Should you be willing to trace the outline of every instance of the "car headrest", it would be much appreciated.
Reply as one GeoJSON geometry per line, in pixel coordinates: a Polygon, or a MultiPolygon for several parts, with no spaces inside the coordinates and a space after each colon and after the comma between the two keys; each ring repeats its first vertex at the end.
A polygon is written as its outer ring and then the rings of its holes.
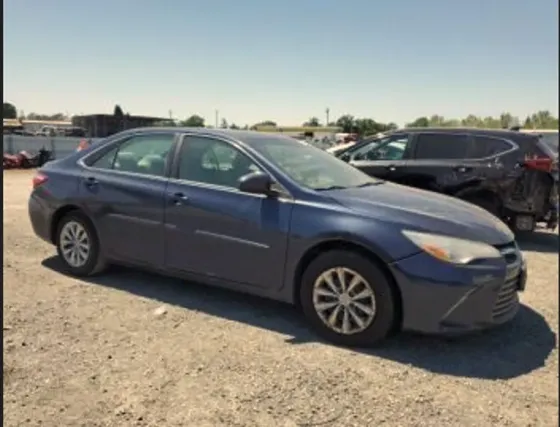
{"type": "Polygon", "coordinates": [[[138,162],[138,166],[144,171],[149,174],[158,175],[163,175],[165,170],[165,161],[160,155],[154,154],[150,154],[145,156],[138,162]]]}
{"type": "Polygon", "coordinates": [[[115,163],[118,169],[122,169],[128,171],[135,171],[137,168],[137,161],[136,157],[134,153],[128,152],[118,152],[115,163]]]}

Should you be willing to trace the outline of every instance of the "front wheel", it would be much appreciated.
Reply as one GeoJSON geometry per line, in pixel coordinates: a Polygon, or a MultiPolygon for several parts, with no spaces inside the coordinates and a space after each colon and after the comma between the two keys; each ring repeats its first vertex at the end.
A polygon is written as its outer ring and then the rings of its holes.
{"type": "Polygon", "coordinates": [[[324,253],[314,259],[303,274],[300,292],[300,300],[303,311],[314,330],[321,336],[335,344],[354,347],[367,347],[372,346],[387,337],[392,331],[395,324],[396,316],[394,296],[388,278],[374,263],[358,254],[352,252],[335,250],[324,253]]]}
{"type": "Polygon", "coordinates": [[[106,267],[106,263],[101,255],[99,241],[95,231],[89,220],[82,214],[78,212],[71,212],[64,217],[58,225],[57,232],[57,252],[69,273],[78,276],[88,276],[96,274],[100,272],[106,267]]]}

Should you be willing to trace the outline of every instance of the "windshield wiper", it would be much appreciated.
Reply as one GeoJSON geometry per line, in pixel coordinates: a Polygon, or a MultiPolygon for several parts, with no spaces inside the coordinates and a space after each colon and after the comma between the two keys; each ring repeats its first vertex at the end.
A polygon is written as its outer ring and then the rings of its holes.
{"type": "Polygon", "coordinates": [[[332,190],[347,189],[348,187],[336,185],[332,185],[332,186],[325,187],[315,188],[316,191],[327,191],[332,190]]]}

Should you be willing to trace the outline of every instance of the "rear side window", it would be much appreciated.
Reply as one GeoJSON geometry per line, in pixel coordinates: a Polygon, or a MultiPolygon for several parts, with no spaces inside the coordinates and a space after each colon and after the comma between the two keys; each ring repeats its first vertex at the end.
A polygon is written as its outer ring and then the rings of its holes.
{"type": "Polygon", "coordinates": [[[422,133],[417,136],[416,141],[415,158],[418,159],[444,160],[461,159],[465,158],[467,155],[469,139],[468,135],[458,134],[432,133],[422,133]]]}
{"type": "Polygon", "coordinates": [[[174,142],[174,134],[161,134],[157,135],[144,135],[132,137],[114,149],[105,154],[90,166],[101,169],[110,169],[125,172],[129,172],[147,175],[158,176],[164,176],[169,152],[174,142]]]}
{"type": "Polygon", "coordinates": [[[478,135],[473,137],[473,139],[470,154],[469,152],[469,157],[475,159],[479,159],[491,157],[495,156],[510,150],[515,147],[511,143],[505,140],[504,139],[478,135]]]}

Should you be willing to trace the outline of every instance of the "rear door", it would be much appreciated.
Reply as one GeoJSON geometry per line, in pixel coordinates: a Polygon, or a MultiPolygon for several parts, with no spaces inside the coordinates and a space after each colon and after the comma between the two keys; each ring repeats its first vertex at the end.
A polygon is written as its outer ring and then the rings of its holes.
{"type": "Polygon", "coordinates": [[[412,157],[408,162],[406,175],[402,178],[401,183],[407,185],[423,189],[445,193],[453,193],[455,188],[471,176],[475,166],[466,160],[471,136],[466,132],[433,132],[427,131],[417,133],[414,138],[412,149],[412,157]]]}
{"type": "Polygon", "coordinates": [[[371,176],[398,183],[401,182],[407,173],[407,164],[410,152],[410,135],[407,133],[396,133],[361,147],[350,154],[350,164],[371,176]]]}
{"type": "Polygon", "coordinates": [[[165,195],[168,178],[172,148],[175,142],[175,134],[168,132],[150,134],[142,134],[124,139],[93,153],[84,159],[84,170],[81,177],[79,193],[82,204],[94,221],[103,247],[109,257],[128,262],[139,263],[158,268],[163,266],[164,240],[163,226],[165,195]]]}

